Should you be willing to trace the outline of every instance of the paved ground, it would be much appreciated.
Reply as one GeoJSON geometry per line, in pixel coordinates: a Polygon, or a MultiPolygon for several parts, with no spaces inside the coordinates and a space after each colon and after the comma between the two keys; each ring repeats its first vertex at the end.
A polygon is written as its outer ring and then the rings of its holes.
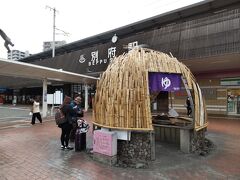
{"type": "Polygon", "coordinates": [[[5,126],[7,124],[13,124],[17,122],[24,122],[32,117],[29,116],[30,107],[25,106],[23,107],[20,106],[16,107],[12,105],[0,105],[0,111],[1,115],[0,120],[0,126],[5,126]]]}
{"type": "MultiPolygon", "coordinates": [[[[2,129],[8,127],[18,127],[19,125],[27,123],[31,121],[32,116],[29,115],[30,109],[31,109],[31,105],[20,105],[14,106],[10,104],[4,105],[1,104],[0,107],[0,129],[2,129]]],[[[50,115],[51,109],[51,107],[50,106],[48,111],[50,115]]]]}
{"type": "MultiPolygon", "coordinates": [[[[236,119],[222,119],[210,119],[207,138],[214,142],[215,146],[214,150],[209,155],[205,157],[194,154],[184,154],[172,146],[157,144],[157,150],[156,161],[152,162],[148,169],[139,169],[112,167],[93,161],[89,155],[84,152],[66,151],[60,150],[60,129],[55,125],[54,121],[48,120],[41,124],[30,125],[30,121],[15,128],[0,129],[0,180],[11,180],[44,179],[61,180],[66,179],[101,180],[136,179],[134,180],[149,179],[207,179],[236,179],[240,179],[240,120],[236,119]]],[[[88,147],[91,147],[91,134],[89,131],[88,136],[88,147]]],[[[91,114],[86,114],[86,120],[91,121],[91,114]]]]}

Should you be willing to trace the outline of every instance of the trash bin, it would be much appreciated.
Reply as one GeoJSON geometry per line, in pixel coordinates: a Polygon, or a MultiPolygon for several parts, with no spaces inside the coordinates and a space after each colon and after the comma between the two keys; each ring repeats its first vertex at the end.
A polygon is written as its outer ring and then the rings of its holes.
{"type": "Polygon", "coordinates": [[[79,151],[86,150],[86,132],[82,132],[81,129],[82,128],[78,128],[76,131],[75,138],[75,151],[79,151]]]}

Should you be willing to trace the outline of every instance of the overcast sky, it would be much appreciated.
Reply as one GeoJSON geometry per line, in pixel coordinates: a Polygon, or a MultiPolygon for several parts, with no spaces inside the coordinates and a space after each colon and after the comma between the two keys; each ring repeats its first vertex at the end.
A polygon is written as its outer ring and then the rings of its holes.
{"type": "MultiPolygon", "coordinates": [[[[199,0],[3,0],[0,5],[0,27],[10,38],[15,45],[14,47],[9,47],[12,49],[16,49],[22,51],[28,51],[32,54],[38,53],[42,51],[42,46],[44,41],[52,41],[53,37],[53,12],[45,6],[54,7],[58,10],[56,16],[56,28],[60,29],[71,34],[68,36],[64,36],[60,31],[56,31],[55,40],[64,40],[68,43],[75,41],[97,34],[123,26],[144,19],[176,9],[201,1],[199,0]]],[[[3,39],[0,36],[0,58],[7,58],[7,52],[5,48],[3,39]]]]}

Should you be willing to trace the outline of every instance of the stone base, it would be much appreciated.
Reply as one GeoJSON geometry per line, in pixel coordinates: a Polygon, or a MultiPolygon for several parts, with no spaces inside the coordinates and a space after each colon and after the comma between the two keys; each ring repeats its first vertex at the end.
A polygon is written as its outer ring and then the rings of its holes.
{"type": "Polygon", "coordinates": [[[207,129],[205,128],[203,129],[202,129],[195,133],[193,137],[192,138],[191,144],[192,150],[192,152],[200,152],[204,150],[207,145],[208,147],[208,142],[205,138],[205,134],[207,129]]]}
{"type": "Polygon", "coordinates": [[[124,158],[131,159],[137,159],[145,161],[151,160],[151,146],[150,135],[152,135],[148,132],[131,132],[131,139],[130,141],[118,140],[118,150],[117,154],[119,159],[126,159],[124,158]]]}
{"type": "Polygon", "coordinates": [[[102,154],[101,154],[94,152],[92,156],[94,160],[95,160],[102,163],[112,166],[117,164],[117,158],[116,154],[115,156],[109,156],[102,154]]]}
{"type": "Polygon", "coordinates": [[[132,131],[131,134],[131,139],[130,141],[118,140],[118,149],[117,156],[119,165],[124,167],[125,165],[128,167],[134,167],[138,168],[147,167],[148,161],[154,160],[155,158],[155,145],[154,132],[136,132],[132,131]]]}
{"type": "Polygon", "coordinates": [[[180,150],[185,153],[190,153],[198,151],[202,151],[205,147],[206,142],[205,136],[206,128],[200,130],[196,132],[195,132],[192,130],[181,129],[180,132],[180,150]]]}

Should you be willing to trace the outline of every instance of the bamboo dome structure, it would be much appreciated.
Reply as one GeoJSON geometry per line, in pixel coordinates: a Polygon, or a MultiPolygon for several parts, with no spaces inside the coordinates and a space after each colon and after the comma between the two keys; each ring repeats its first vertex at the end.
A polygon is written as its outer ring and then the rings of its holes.
{"type": "Polygon", "coordinates": [[[106,70],[102,75],[97,83],[96,93],[94,98],[93,117],[94,117],[93,124],[97,126],[114,129],[127,130],[139,130],[146,131],[153,130],[152,122],[152,118],[150,106],[150,95],[148,81],[148,73],[151,72],[174,73],[180,74],[186,86],[191,92],[193,104],[193,116],[192,121],[193,129],[198,130],[207,126],[207,119],[205,107],[201,91],[191,71],[182,63],[175,58],[164,53],[144,48],[135,48],[127,53],[117,57],[111,62],[106,70]]]}

